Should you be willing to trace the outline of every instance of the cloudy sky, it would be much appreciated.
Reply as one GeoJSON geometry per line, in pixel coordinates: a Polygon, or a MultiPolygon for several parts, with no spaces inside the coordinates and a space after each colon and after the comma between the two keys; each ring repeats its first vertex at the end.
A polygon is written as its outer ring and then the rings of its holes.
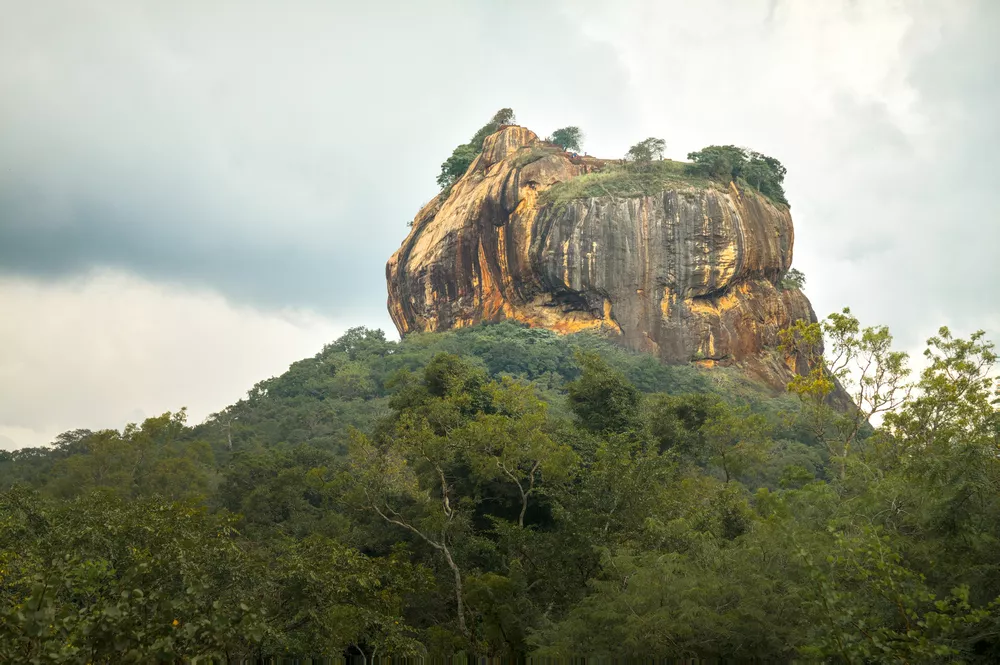
{"type": "Polygon", "coordinates": [[[964,334],[982,328],[1000,342],[1000,225],[989,193],[997,187],[1000,122],[1000,3],[993,0],[875,0],[417,1],[0,0],[0,299],[0,449],[43,444],[66,429],[112,427],[187,405],[195,422],[241,397],[248,388],[357,324],[394,330],[385,310],[384,262],[407,233],[406,223],[435,191],[434,178],[441,161],[500,107],[514,107],[519,122],[542,134],[569,123],[583,127],[590,154],[619,157],[634,141],[651,135],[665,138],[671,158],[712,143],[747,145],[783,160],[797,233],[795,263],[809,278],[806,290],[820,316],[849,304],[865,323],[889,323],[901,347],[917,351],[940,324],[964,334]]]}

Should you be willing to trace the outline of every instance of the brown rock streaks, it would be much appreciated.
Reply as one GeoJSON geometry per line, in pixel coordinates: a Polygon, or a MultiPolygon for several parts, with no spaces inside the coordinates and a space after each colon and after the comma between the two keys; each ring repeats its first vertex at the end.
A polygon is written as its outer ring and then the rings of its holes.
{"type": "Polygon", "coordinates": [[[568,154],[544,149],[536,134],[512,125],[487,138],[483,152],[442,202],[436,198],[419,211],[410,234],[387,264],[390,314],[400,332],[440,330],[507,318],[565,333],[593,329],[615,332],[629,347],[657,354],[665,361],[742,365],[776,385],[786,380],[791,370],[772,352],[778,344],[778,332],[798,319],[816,320],[808,301],[799,290],[783,290],[777,285],[791,263],[794,234],[789,210],[752,191],[679,183],[651,196],[578,198],[559,205],[545,202],[544,190],[593,170],[598,160],[572,160],[568,154]]]}

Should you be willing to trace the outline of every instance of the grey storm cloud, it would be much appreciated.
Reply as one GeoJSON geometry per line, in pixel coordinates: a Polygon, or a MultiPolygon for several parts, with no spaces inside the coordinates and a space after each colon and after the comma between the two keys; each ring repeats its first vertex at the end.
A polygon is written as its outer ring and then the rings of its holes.
{"type": "Polygon", "coordinates": [[[119,427],[127,419],[188,405],[195,420],[232,402],[251,384],[311,352],[350,325],[386,326],[384,264],[408,231],[406,224],[436,192],[434,180],[441,162],[500,107],[511,106],[521,123],[542,134],[571,123],[583,128],[589,153],[614,157],[645,136],[662,136],[673,159],[710,144],[741,144],[778,157],[788,168],[786,187],[796,225],[795,265],[807,274],[806,292],[820,316],[849,305],[865,324],[889,324],[902,348],[914,352],[943,323],[964,335],[981,327],[1000,342],[1000,274],[995,155],[1000,154],[1000,2],[993,0],[720,0],[306,1],[0,0],[0,349],[0,448],[40,443],[72,427],[119,427]]]}
{"type": "MultiPolygon", "coordinates": [[[[559,7],[524,2],[495,5],[459,2],[411,3],[78,2],[74,1],[9,4],[0,38],[0,270],[43,278],[66,278],[100,265],[122,268],[150,278],[206,285],[238,300],[265,307],[302,306],[362,314],[384,309],[384,262],[406,234],[406,223],[433,193],[436,170],[453,146],[465,140],[500,106],[562,108],[578,124],[619,121],[629,115],[625,84],[610,49],[562,28],[568,21],[559,7]],[[528,25],[538,37],[524,39],[528,25]]],[[[541,123],[559,121],[536,112],[541,123]]]]}

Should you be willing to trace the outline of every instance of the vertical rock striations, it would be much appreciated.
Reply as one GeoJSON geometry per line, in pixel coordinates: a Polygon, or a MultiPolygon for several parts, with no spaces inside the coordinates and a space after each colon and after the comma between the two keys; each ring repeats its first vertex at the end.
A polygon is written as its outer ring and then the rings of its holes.
{"type": "Polygon", "coordinates": [[[554,196],[557,187],[601,168],[604,161],[575,157],[542,144],[532,131],[509,125],[486,139],[484,150],[445,198],[436,197],[419,212],[408,237],[387,264],[390,313],[400,333],[447,329],[508,318],[561,332],[604,330],[619,336],[627,346],[659,355],[665,361],[739,365],[775,386],[783,386],[792,371],[803,371],[777,357],[778,332],[799,319],[816,320],[804,294],[777,286],[792,260],[793,227],[789,209],[753,191],[682,178],[666,182],[662,190],[623,198],[607,192],[597,196],[554,196]]]}

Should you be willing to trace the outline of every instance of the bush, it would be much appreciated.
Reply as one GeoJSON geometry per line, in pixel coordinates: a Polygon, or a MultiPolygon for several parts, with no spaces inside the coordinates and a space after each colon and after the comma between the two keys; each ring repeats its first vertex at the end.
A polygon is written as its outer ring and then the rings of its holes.
{"type": "Polygon", "coordinates": [[[752,187],[774,201],[788,205],[782,185],[787,170],[777,159],[751,150],[730,145],[725,146],[709,146],[699,151],[689,153],[687,157],[693,161],[689,172],[724,182],[736,181],[752,187]]]}
{"type": "Polygon", "coordinates": [[[783,290],[797,289],[801,289],[804,287],[806,280],[804,273],[794,268],[792,268],[786,273],[781,282],[781,286],[783,290]]]}
{"type": "Polygon", "coordinates": [[[486,137],[496,132],[501,126],[510,124],[515,121],[514,112],[509,108],[503,108],[494,115],[491,120],[477,131],[469,142],[456,147],[450,157],[442,163],[440,172],[436,180],[438,185],[445,189],[450,188],[468,169],[477,156],[481,153],[484,141],[486,137]]]}
{"type": "Polygon", "coordinates": [[[655,159],[662,159],[665,148],[665,140],[658,138],[650,137],[632,146],[625,155],[626,160],[636,165],[643,166],[647,165],[655,159]]]}
{"type": "Polygon", "coordinates": [[[570,150],[579,151],[581,148],[581,144],[584,136],[578,126],[569,126],[555,130],[551,136],[546,139],[548,141],[557,145],[564,150],[568,151],[570,150]]]}

